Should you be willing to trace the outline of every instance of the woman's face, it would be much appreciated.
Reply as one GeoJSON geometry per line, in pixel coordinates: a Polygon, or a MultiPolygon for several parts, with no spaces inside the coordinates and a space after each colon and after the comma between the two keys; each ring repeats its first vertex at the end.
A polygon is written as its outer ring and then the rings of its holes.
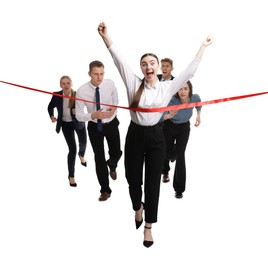
{"type": "Polygon", "coordinates": [[[152,56],[145,56],[141,61],[141,65],[140,63],[141,70],[145,78],[145,81],[148,82],[155,80],[155,79],[157,76],[158,71],[160,66],[156,58],[152,56]]]}
{"type": "Polygon", "coordinates": [[[67,78],[63,78],[60,83],[60,87],[62,88],[63,92],[65,95],[69,95],[71,91],[72,85],[72,84],[71,80],[67,78]]]}
{"type": "Polygon", "coordinates": [[[190,93],[190,89],[187,83],[178,91],[178,94],[181,100],[184,101],[182,100],[187,100],[189,97],[190,93]]]}

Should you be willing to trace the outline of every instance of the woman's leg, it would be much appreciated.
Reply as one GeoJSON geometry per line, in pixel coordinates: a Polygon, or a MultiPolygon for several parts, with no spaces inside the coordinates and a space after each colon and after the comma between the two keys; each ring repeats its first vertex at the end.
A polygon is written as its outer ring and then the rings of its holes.
{"type": "Polygon", "coordinates": [[[164,134],[162,128],[158,125],[145,128],[144,140],[145,146],[145,152],[144,150],[145,158],[145,185],[144,189],[145,195],[145,221],[148,223],[153,223],[157,222],[158,208],[159,197],[160,189],[160,185],[162,169],[166,152],[166,142],[164,134]]]}
{"type": "Polygon", "coordinates": [[[82,157],[84,157],[87,145],[87,136],[86,127],[84,127],[84,128],[80,130],[76,130],[77,135],[79,144],[79,150],[78,155],[82,157]]]}
{"type": "Polygon", "coordinates": [[[176,155],[177,153],[173,182],[173,187],[175,191],[176,192],[180,194],[184,192],[185,191],[186,181],[186,172],[185,153],[186,147],[189,139],[190,131],[190,125],[186,123],[178,125],[178,129],[176,139],[176,155]]]}
{"type": "Polygon", "coordinates": [[[71,122],[63,122],[62,125],[62,131],[69,149],[68,156],[67,155],[68,171],[68,177],[70,178],[74,178],[75,170],[75,161],[77,149],[74,132],[75,132],[73,123],[71,122]]]}
{"type": "Polygon", "coordinates": [[[129,192],[132,203],[133,211],[137,211],[141,208],[142,195],[143,173],[144,151],[144,132],[143,127],[135,124],[136,123],[131,122],[128,129],[125,142],[124,160],[125,166],[125,173],[126,177],[129,187],[129,192]]]}

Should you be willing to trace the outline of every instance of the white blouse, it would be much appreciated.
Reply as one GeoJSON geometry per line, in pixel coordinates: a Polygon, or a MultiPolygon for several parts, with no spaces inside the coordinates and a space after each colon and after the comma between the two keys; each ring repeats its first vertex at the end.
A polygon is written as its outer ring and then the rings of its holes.
{"type": "MultiPolygon", "coordinates": [[[[66,122],[70,122],[72,121],[71,112],[70,108],[69,107],[68,108],[70,99],[68,98],[63,98],[63,112],[62,121],[66,122]]],[[[70,96],[72,95],[67,95],[70,96]]]]}
{"type": "MultiPolygon", "coordinates": [[[[155,86],[150,87],[145,83],[143,92],[139,103],[139,107],[145,108],[149,108],[166,107],[174,94],[178,92],[181,87],[189,80],[193,77],[198,67],[200,60],[195,57],[191,63],[187,66],[185,70],[172,80],[162,81],[157,80],[155,86]]],[[[125,85],[127,89],[127,92],[129,104],[131,104],[137,90],[141,84],[142,80],[136,75],[132,71],[132,70],[124,58],[113,43],[108,49],[120,74],[125,85]]],[[[163,112],[135,112],[131,110],[130,111],[131,120],[137,124],[141,125],[148,126],[154,125],[158,123],[160,119],[163,112]]]]}

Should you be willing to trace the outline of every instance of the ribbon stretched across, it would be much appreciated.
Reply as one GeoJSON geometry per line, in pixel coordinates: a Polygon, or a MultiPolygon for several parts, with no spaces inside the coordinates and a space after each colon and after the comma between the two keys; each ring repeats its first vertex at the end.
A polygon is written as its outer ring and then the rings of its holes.
{"type": "MultiPolygon", "coordinates": [[[[136,111],[139,112],[162,112],[172,110],[177,110],[181,109],[194,107],[206,105],[219,103],[224,102],[241,99],[246,98],[268,94],[268,92],[261,92],[259,93],[258,93],[243,95],[226,98],[218,99],[207,101],[198,102],[183,104],[171,106],[156,108],[133,108],[121,106],[117,106],[108,104],[100,103],[102,105],[119,108],[136,111]]],[[[2,81],[0,79],[0,83],[11,85],[29,90],[35,91],[47,94],[64,97],[64,98],[68,98],[96,104],[96,102],[91,101],[83,99],[73,97],[69,96],[65,96],[60,94],[55,93],[37,89],[24,86],[8,82],[2,81]]]]}

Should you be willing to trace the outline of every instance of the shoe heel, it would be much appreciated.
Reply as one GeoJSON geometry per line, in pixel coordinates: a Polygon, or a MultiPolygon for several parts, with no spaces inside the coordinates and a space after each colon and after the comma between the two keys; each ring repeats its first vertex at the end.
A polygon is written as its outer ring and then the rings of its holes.
{"type": "MultiPolygon", "coordinates": [[[[139,221],[135,219],[135,221],[136,229],[137,229],[141,226],[143,222],[143,217],[141,221],[139,221]]],[[[141,203],[143,207],[142,212],[144,209],[144,204],[142,201],[141,203]]]]}
{"type": "MultiPolygon", "coordinates": [[[[154,241],[152,241],[144,240],[143,243],[144,246],[148,248],[153,245],[154,241]]],[[[144,226],[145,229],[151,229],[151,227],[144,226]]]]}
{"type": "Polygon", "coordinates": [[[68,178],[69,181],[69,185],[72,187],[77,187],[77,183],[72,183],[70,182],[70,178],[68,178]]]}

